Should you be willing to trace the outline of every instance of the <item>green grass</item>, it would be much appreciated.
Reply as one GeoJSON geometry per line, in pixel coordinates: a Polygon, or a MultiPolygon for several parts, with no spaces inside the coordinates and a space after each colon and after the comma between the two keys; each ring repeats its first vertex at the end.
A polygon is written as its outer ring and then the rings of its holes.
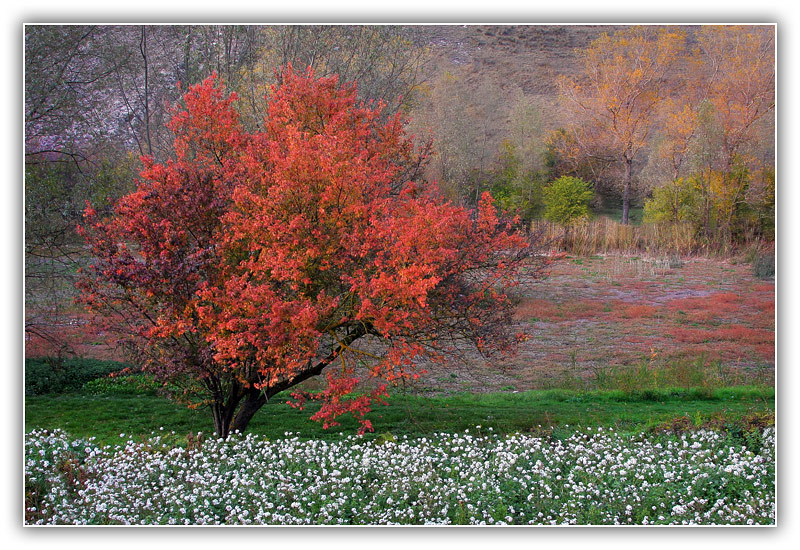
{"type": "MultiPolygon", "coordinates": [[[[604,216],[610,218],[615,221],[620,222],[622,218],[622,207],[620,202],[620,206],[605,206],[592,210],[592,214],[599,217],[604,216]]],[[[632,205],[629,210],[629,222],[633,225],[641,225],[644,213],[644,208],[639,206],[634,206],[632,205]]]]}
{"type": "MultiPolygon", "coordinates": [[[[699,389],[674,389],[625,392],[617,390],[594,391],[544,390],[517,393],[465,394],[442,396],[392,395],[387,406],[378,405],[370,415],[375,429],[374,436],[385,434],[419,436],[437,432],[462,432],[467,429],[474,431],[478,425],[484,430],[490,428],[499,433],[555,431],[592,426],[611,427],[619,431],[632,432],[645,430],[683,418],[697,425],[710,418],[732,422],[749,415],[774,412],[774,388],[745,386],[711,390],[699,389]]],[[[207,410],[192,410],[154,395],[89,395],[82,392],[25,397],[25,429],[44,428],[49,429],[60,428],[77,437],[96,437],[99,443],[118,444],[121,437],[144,437],[163,428],[181,438],[191,432],[212,433],[211,419],[207,410]]],[[[303,438],[338,438],[340,431],[350,435],[357,430],[357,423],[349,418],[342,419],[342,426],[323,431],[320,424],[309,419],[315,410],[311,405],[301,412],[285,404],[287,396],[278,395],[253,418],[249,431],[273,439],[283,437],[285,432],[293,432],[303,438]]]]}

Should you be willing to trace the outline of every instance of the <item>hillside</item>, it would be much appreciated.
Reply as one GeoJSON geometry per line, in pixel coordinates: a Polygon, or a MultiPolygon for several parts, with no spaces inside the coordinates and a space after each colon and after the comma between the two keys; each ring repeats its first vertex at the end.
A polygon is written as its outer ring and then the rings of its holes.
{"type": "MultiPolygon", "coordinates": [[[[510,138],[523,127],[532,142],[542,143],[551,131],[571,125],[571,115],[559,97],[557,82],[560,76],[577,77],[582,71],[577,54],[605,32],[611,34],[626,27],[618,25],[434,25],[421,27],[420,34],[430,50],[430,57],[425,69],[425,82],[432,88],[440,87],[439,96],[430,101],[442,103],[442,97],[456,104],[450,108],[450,117],[456,112],[464,119],[458,123],[437,120],[440,127],[446,127],[451,135],[460,135],[460,142],[449,147],[469,152],[464,156],[474,160],[472,168],[482,172],[497,156],[502,139],[510,138]],[[515,118],[515,113],[530,112],[518,107],[525,105],[536,111],[530,124],[515,118]],[[442,75],[453,75],[449,81],[442,75]]],[[[430,109],[421,108],[411,116],[419,118],[421,127],[435,118],[430,109]]],[[[694,48],[697,26],[683,25],[688,49],[694,48]]],[[[609,201],[617,203],[614,186],[599,190],[604,194],[610,193],[609,201]]],[[[645,166],[647,155],[643,154],[637,161],[637,176],[645,166]]],[[[645,189],[634,189],[635,200],[640,200],[639,193],[645,189]]],[[[441,173],[434,173],[433,177],[442,180],[441,173]]]]}
{"type": "Polygon", "coordinates": [[[527,95],[555,96],[557,92],[555,84],[558,74],[576,74],[575,50],[586,46],[604,32],[612,32],[620,27],[589,25],[508,25],[450,25],[425,27],[434,56],[433,71],[441,71],[456,67],[470,67],[471,80],[486,79],[494,80],[503,88],[518,86],[527,95]]]}

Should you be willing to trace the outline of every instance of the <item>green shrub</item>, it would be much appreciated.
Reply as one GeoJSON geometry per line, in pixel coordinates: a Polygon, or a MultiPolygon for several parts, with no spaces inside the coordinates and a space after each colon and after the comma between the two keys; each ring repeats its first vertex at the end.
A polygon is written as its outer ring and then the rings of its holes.
{"type": "Polygon", "coordinates": [[[702,215],[701,209],[701,198],[699,192],[693,182],[679,178],[660,187],[655,188],[652,193],[652,198],[645,200],[643,223],[690,223],[696,227],[700,224],[702,215]]]}
{"type": "Polygon", "coordinates": [[[156,395],[162,387],[151,375],[141,374],[134,374],[112,377],[108,376],[92,380],[84,384],[82,389],[84,393],[94,395],[156,395]]]}
{"type": "Polygon", "coordinates": [[[583,219],[587,219],[589,215],[589,204],[593,197],[593,191],[589,183],[579,178],[567,176],[562,176],[549,184],[544,191],[545,218],[549,221],[564,225],[583,219]]]}
{"type": "Polygon", "coordinates": [[[25,395],[39,395],[53,393],[64,393],[78,391],[88,382],[100,378],[107,377],[110,373],[118,372],[130,366],[120,362],[89,359],[72,359],[60,360],[48,358],[25,358],[25,395]]]}
{"type": "Polygon", "coordinates": [[[775,258],[774,254],[758,254],[753,263],[753,275],[759,279],[769,279],[775,276],[775,258]]]}
{"type": "Polygon", "coordinates": [[[510,140],[506,139],[502,143],[497,165],[490,175],[490,191],[497,204],[504,212],[514,215],[519,215],[522,221],[527,223],[542,214],[543,206],[542,188],[546,179],[540,171],[524,170],[522,159],[515,146],[510,140]]]}
{"type": "Polygon", "coordinates": [[[753,206],[759,223],[761,232],[764,237],[770,240],[774,240],[775,236],[775,173],[774,168],[765,168],[756,175],[757,188],[761,191],[754,194],[758,197],[753,206]]]}

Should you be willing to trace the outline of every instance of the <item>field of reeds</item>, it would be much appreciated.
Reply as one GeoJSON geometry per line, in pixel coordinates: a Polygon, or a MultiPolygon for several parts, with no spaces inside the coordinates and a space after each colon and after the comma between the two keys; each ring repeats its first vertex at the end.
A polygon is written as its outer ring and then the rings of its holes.
{"type": "Polygon", "coordinates": [[[749,260],[753,261],[756,255],[774,254],[773,243],[763,242],[755,237],[747,239],[746,243],[735,246],[718,239],[709,239],[701,237],[692,225],[687,223],[679,224],[622,224],[606,216],[601,216],[564,226],[541,220],[534,221],[531,226],[532,233],[541,235],[544,241],[570,254],[580,256],[588,256],[600,254],[611,254],[662,257],[702,256],[729,257],[741,253],[750,256],[749,260]]]}

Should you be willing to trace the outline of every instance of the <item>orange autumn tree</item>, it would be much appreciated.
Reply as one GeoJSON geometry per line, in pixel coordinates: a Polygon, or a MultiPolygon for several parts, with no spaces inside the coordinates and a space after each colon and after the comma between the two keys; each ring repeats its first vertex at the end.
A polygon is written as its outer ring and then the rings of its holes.
{"type": "Polygon", "coordinates": [[[701,98],[709,104],[719,138],[719,145],[723,170],[729,170],[735,165],[737,155],[747,154],[746,148],[755,141],[772,137],[758,124],[769,114],[774,113],[775,101],[775,78],[776,74],[774,28],[770,26],[739,26],[712,25],[702,27],[697,36],[697,46],[694,52],[690,85],[701,98]]]}
{"type": "Polygon", "coordinates": [[[775,65],[774,27],[770,26],[703,26],[697,35],[697,46],[693,54],[689,86],[701,100],[702,114],[699,118],[701,136],[695,170],[695,181],[704,199],[703,227],[706,234],[711,235],[712,209],[723,238],[730,239],[737,211],[745,204],[752,174],[772,167],[774,151],[775,65]]]}
{"type": "Polygon", "coordinates": [[[604,34],[579,54],[582,71],[578,78],[561,78],[559,84],[562,95],[573,109],[575,124],[568,142],[572,146],[560,153],[565,156],[586,158],[622,168],[622,223],[628,224],[634,164],[648,143],[658,105],[669,93],[671,71],[684,40],[683,34],[671,30],[636,26],[617,32],[612,35],[604,34]]]}
{"type": "Polygon", "coordinates": [[[661,103],[662,116],[652,162],[657,169],[650,171],[657,186],[653,191],[653,198],[646,206],[646,217],[660,221],[691,221],[704,237],[728,243],[744,237],[761,226],[769,232],[771,203],[770,180],[774,155],[775,47],[773,26],[708,25],[696,28],[692,47],[681,67],[680,76],[684,83],[679,92],[661,103]]]}
{"type": "Polygon", "coordinates": [[[310,399],[322,402],[314,419],[333,426],[340,415],[350,413],[361,422],[361,431],[373,429],[366,415],[372,403],[385,397],[387,385],[418,376],[420,359],[440,361],[469,342],[485,354],[511,350],[520,337],[511,330],[509,289],[518,283],[522,267],[535,276],[546,260],[530,254],[533,245],[499,217],[489,195],[485,195],[475,213],[441,199],[434,186],[412,181],[424,163],[427,150],[418,151],[403,130],[403,118],[382,116],[381,106],[357,102],[355,85],[340,85],[336,77],[316,79],[311,71],[301,74],[287,67],[268,98],[268,109],[261,130],[248,134],[240,124],[234,101],[215,76],[189,90],[170,125],[175,135],[175,158],[161,164],[146,158],[136,191],[120,200],[110,216],[103,219],[89,206],[82,231],[97,260],[81,277],[82,301],[112,323],[144,368],[162,380],[185,384],[184,398],[210,408],[218,437],[246,429],[251,418],[272,396],[324,372],[328,387],[318,392],[295,391],[295,407],[310,399]]]}

